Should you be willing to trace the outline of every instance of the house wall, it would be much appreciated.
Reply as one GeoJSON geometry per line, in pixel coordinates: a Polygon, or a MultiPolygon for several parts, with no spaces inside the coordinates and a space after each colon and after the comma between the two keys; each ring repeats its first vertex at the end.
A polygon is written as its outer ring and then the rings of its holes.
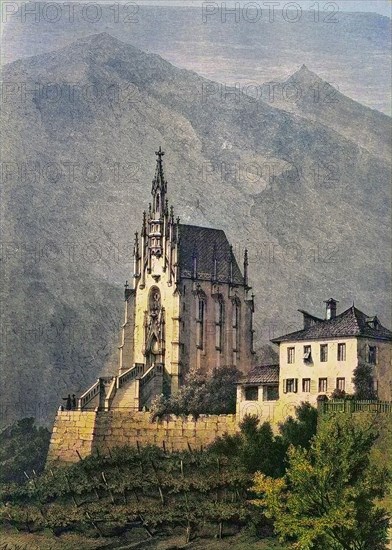
{"type": "Polygon", "coordinates": [[[249,401],[245,400],[245,388],[242,386],[237,386],[237,407],[236,411],[237,415],[237,422],[240,423],[246,415],[255,415],[259,417],[261,423],[266,422],[270,422],[273,430],[276,434],[278,430],[279,423],[283,422],[288,416],[295,416],[295,407],[299,404],[298,399],[288,400],[290,399],[283,400],[267,401],[263,401],[263,392],[262,385],[258,387],[258,401],[249,401]]]}
{"type": "Polygon", "coordinates": [[[361,338],[358,343],[358,360],[365,363],[367,360],[367,346],[376,346],[377,350],[376,359],[376,364],[373,368],[374,376],[377,382],[378,394],[378,399],[388,401],[392,400],[392,342],[386,341],[363,338],[361,338]]]}
{"type": "Polygon", "coordinates": [[[317,395],[324,394],[330,396],[336,388],[336,378],[345,378],[345,389],[346,393],[354,393],[354,388],[352,382],[353,372],[358,363],[358,347],[356,338],[340,338],[342,339],[292,342],[285,342],[280,344],[280,370],[279,397],[281,401],[299,404],[304,401],[308,401],[313,405],[317,405],[317,395]],[[284,393],[284,380],[291,378],[298,379],[298,389],[297,393],[284,393]],[[337,360],[338,343],[346,343],[346,361],[340,361],[337,360]],[[328,344],[328,358],[326,362],[321,362],[320,357],[320,344],[328,344]],[[305,345],[311,345],[312,362],[306,363],[303,358],[304,353],[303,350],[305,345]],[[327,378],[327,392],[319,392],[318,382],[320,378],[327,378]],[[288,363],[287,350],[291,347],[295,347],[295,363],[288,363]],[[305,378],[311,378],[310,392],[304,392],[302,389],[302,380],[305,378]]]}

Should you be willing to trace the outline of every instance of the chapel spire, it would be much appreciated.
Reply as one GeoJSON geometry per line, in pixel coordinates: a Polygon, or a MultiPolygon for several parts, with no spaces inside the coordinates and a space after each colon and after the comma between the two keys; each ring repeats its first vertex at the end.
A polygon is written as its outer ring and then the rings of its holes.
{"type": "Polygon", "coordinates": [[[155,176],[152,182],[152,186],[153,206],[152,210],[155,219],[160,219],[164,216],[165,211],[167,188],[167,183],[164,176],[163,166],[163,162],[162,158],[165,154],[160,146],[159,149],[155,154],[157,155],[157,160],[155,176]]]}

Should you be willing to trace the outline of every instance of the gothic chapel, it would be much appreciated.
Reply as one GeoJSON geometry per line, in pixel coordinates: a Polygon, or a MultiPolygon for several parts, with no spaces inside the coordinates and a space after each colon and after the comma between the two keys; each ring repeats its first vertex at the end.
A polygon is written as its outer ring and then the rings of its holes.
{"type": "Polygon", "coordinates": [[[224,231],[180,223],[180,218],[175,219],[173,207],[169,207],[163,164],[164,152],[159,148],[157,155],[155,176],[152,183],[152,200],[148,212],[144,211],[141,232],[135,236],[133,286],[125,288],[125,318],[121,335],[118,376],[100,378],[79,400],[79,409],[98,408],[102,410],[125,407],[140,410],[149,405],[154,396],[163,392],[175,392],[184,381],[184,375],[193,366],[208,372],[217,366],[234,365],[246,373],[252,367],[254,358],[252,320],[254,309],[254,296],[249,296],[247,251],[245,250],[242,273],[224,231]]]}

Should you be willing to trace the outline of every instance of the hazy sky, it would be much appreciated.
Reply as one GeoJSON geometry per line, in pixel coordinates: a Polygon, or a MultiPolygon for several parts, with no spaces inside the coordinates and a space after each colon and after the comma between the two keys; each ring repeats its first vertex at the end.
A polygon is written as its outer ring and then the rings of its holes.
{"type": "MultiPolygon", "coordinates": [[[[339,11],[351,11],[374,12],[391,17],[392,13],[392,0],[336,0],[333,2],[322,0],[318,2],[321,11],[327,3],[334,3],[339,7],[339,11]]],[[[134,0],[136,3],[143,4],[188,5],[199,5],[204,2],[201,0],[134,0]]],[[[303,9],[307,9],[310,7],[315,5],[315,0],[296,0],[296,3],[300,5],[303,9]]],[[[226,5],[232,4],[239,1],[242,5],[250,2],[250,0],[226,0],[226,5]]],[[[290,2],[287,0],[281,0],[280,3],[283,6],[290,2]]],[[[263,6],[264,0],[255,0],[256,3],[263,6]]],[[[211,0],[220,5],[223,0],[211,0]]]]}

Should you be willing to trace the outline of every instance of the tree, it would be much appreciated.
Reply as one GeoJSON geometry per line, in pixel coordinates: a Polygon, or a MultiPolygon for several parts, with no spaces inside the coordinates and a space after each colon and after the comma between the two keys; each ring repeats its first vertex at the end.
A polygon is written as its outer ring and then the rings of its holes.
{"type": "Polygon", "coordinates": [[[294,548],[305,550],[384,550],[387,541],[388,517],[384,509],[376,507],[374,500],[383,496],[385,491],[386,472],[375,467],[370,460],[370,452],[378,435],[370,425],[363,427],[356,424],[355,417],[339,415],[323,420],[309,450],[291,446],[288,452],[289,465],[286,474],[283,478],[275,480],[258,473],[255,477],[254,491],[262,496],[253,503],[264,508],[266,516],[274,519],[274,526],[281,539],[291,541],[294,548]]]}
{"type": "Polygon", "coordinates": [[[377,393],[374,388],[373,371],[373,367],[368,363],[361,361],[358,365],[354,371],[352,381],[354,385],[355,391],[355,398],[362,400],[373,400],[377,399],[377,393]]]}
{"type": "Polygon", "coordinates": [[[33,471],[37,474],[44,470],[50,439],[50,433],[46,428],[40,427],[35,427],[35,418],[25,418],[18,421],[13,425],[6,428],[0,433],[0,483],[7,483],[12,482],[21,483],[26,481],[25,471],[29,476],[33,471]]]}
{"type": "Polygon", "coordinates": [[[288,449],[290,445],[296,446],[300,446],[304,448],[309,448],[312,438],[317,433],[317,426],[318,414],[317,409],[305,401],[298,406],[295,409],[296,418],[288,417],[284,422],[279,425],[279,430],[283,445],[288,449]]]}

